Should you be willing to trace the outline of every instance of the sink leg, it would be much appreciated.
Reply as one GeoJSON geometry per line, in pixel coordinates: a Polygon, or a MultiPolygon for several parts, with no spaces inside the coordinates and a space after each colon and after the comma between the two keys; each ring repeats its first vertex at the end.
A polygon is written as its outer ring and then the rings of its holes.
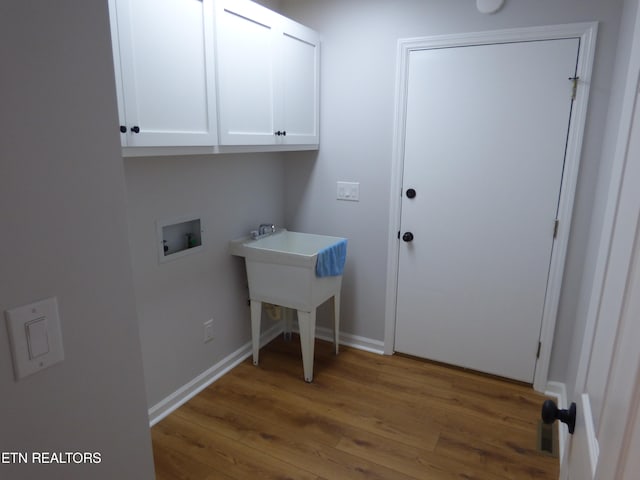
{"type": "Polygon", "coordinates": [[[288,342],[292,340],[292,324],[293,320],[292,318],[293,314],[293,310],[289,308],[283,307],[283,311],[284,321],[285,322],[284,329],[284,340],[288,342]]]}
{"type": "Polygon", "coordinates": [[[312,312],[306,312],[298,310],[298,318],[300,334],[300,338],[303,361],[304,378],[306,382],[313,382],[313,365],[314,357],[315,337],[316,315],[316,311],[314,308],[312,312]]]}
{"type": "Polygon", "coordinates": [[[340,292],[338,292],[333,296],[334,310],[334,340],[335,354],[338,355],[339,351],[339,338],[340,316],[340,292]]]}
{"type": "Polygon", "coordinates": [[[258,365],[259,359],[260,335],[260,331],[262,310],[262,302],[253,300],[250,301],[251,309],[251,331],[252,341],[253,363],[254,365],[258,365]]]}

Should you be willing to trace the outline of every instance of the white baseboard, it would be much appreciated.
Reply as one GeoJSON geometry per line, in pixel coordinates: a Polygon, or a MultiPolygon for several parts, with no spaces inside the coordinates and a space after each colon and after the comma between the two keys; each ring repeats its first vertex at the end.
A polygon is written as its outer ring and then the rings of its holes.
{"type": "MultiPolygon", "coordinates": [[[[549,381],[546,388],[545,393],[546,396],[554,397],[556,399],[556,403],[559,409],[566,409],[568,404],[568,398],[565,384],[561,382],[549,381]]],[[[559,450],[559,458],[561,463],[562,461],[565,449],[567,445],[568,437],[568,432],[567,428],[563,428],[561,423],[557,421],[556,425],[559,430],[558,432],[559,450]]]]}
{"type": "MultiPolygon", "coordinates": [[[[226,357],[156,404],[149,408],[148,413],[150,426],[154,425],[192,398],[243,361],[247,358],[252,355],[252,343],[248,342],[237,350],[226,357]]],[[[283,322],[279,322],[270,328],[261,335],[261,346],[265,345],[279,335],[283,330],[283,322]]]]}
{"type": "MultiPolygon", "coordinates": [[[[339,336],[339,341],[340,345],[346,345],[358,349],[382,355],[384,354],[384,342],[360,336],[341,332],[339,336]]],[[[316,338],[328,341],[333,343],[333,330],[325,327],[316,327],[316,338]]]]}

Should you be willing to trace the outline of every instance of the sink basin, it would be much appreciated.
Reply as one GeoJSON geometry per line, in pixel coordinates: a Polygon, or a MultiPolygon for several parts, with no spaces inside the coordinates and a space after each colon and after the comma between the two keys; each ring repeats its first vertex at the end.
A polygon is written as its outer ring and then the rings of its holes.
{"type": "MultiPolygon", "coordinates": [[[[229,245],[230,254],[245,258],[251,306],[253,364],[258,365],[260,340],[260,327],[262,312],[262,302],[279,305],[297,311],[303,359],[304,379],[310,383],[313,378],[313,363],[316,317],[316,310],[318,306],[333,297],[334,309],[334,334],[335,352],[338,353],[339,311],[342,275],[337,276],[317,277],[315,270],[317,256],[320,251],[344,239],[343,238],[282,230],[271,235],[255,240],[247,237],[231,241],[229,245]]],[[[285,335],[290,334],[291,328],[291,317],[287,311],[285,315],[285,335]]]]}
{"type": "Polygon", "coordinates": [[[247,237],[230,242],[230,251],[232,255],[241,256],[251,260],[288,265],[314,268],[318,252],[342,240],[343,238],[281,230],[273,234],[256,240],[247,237]]]}

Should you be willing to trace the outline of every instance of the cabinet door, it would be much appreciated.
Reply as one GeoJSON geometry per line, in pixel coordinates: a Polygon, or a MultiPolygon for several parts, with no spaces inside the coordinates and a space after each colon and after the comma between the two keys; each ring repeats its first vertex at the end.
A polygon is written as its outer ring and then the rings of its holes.
{"type": "Polygon", "coordinates": [[[119,40],[118,26],[117,19],[116,0],[108,0],[108,6],[110,18],[110,27],[112,43],[112,51],[114,66],[115,82],[116,90],[119,128],[122,146],[127,146],[127,129],[126,124],[124,102],[121,68],[119,40]]]}
{"type": "Polygon", "coordinates": [[[213,51],[213,0],[115,0],[115,11],[118,37],[125,124],[127,128],[125,146],[182,146],[215,145],[217,140],[213,51]]]}
{"type": "Polygon", "coordinates": [[[279,31],[279,46],[280,76],[281,100],[277,105],[281,110],[276,116],[281,129],[285,131],[287,135],[281,137],[281,143],[290,145],[319,144],[319,74],[320,46],[319,37],[317,33],[295,22],[284,20],[279,31]]]}
{"type": "Polygon", "coordinates": [[[274,25],[279,21],[279,16],[265,8],[251,2],[238,0],[217,1],[216,14],[216,25],[218,80],[219,138],[221,145],[270,145],[276,142],[275,107],[274,92],[276,77],[274,65],[274,25]]]}

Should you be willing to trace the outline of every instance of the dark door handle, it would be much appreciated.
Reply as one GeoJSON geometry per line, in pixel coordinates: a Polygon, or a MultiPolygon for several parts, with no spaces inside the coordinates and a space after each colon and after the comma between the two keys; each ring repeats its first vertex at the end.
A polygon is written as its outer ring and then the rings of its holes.
{"type": "Polygon", "coordinates": [[[416,193],[415,189],[411,188],[409,188],[406,192],[406,196],[410,199],[412,199],[416,197],[416,193]]]}
{"type": "Polygon", "coordinates": [[[570,434],[573,434],[575,429],[576,413],[576,404],[575,402],[571,404],[568,410],[558,408],[554,401],[550,400],[546,400],[543,404],[541,413],[542,419],[545,424],[550,424],[554,423],[556,419],[561,421],[563,423],[567,424],[570,434]]]}
{"type": "Polygon", "coordinates": [[[122,125],[119,127],[120,133],[126,133],[127,129],[126,126],[122,125]]]}
{"type": "Polygon", "coordinates": [[[131,131],[136,134],[140,132],[140,127],[138,126],[133,126],[132,128],[131,126],[131,131]]]}
{"type": "Polygon", "coordinates": [[[413,232],[405,232],[402,237],[403,241],[408,242],[409,242],[413,241],[414,237],[415,236],[411,233],[413,232]]]}

